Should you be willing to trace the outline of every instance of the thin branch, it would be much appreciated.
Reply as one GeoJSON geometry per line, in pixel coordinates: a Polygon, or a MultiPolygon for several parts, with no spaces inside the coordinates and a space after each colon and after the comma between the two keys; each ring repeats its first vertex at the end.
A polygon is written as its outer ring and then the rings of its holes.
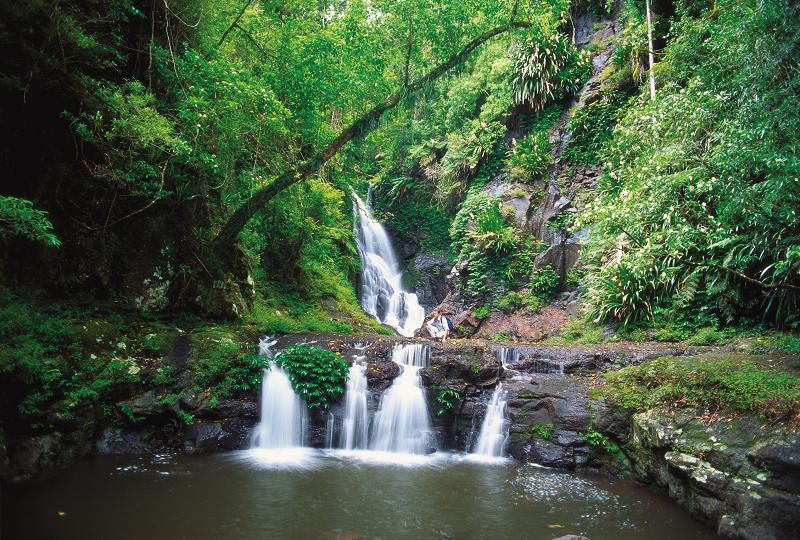
{"type": "Polygon", "coordinates": [[[201,13],[196,23],[192,24],[186,22],[174,11],[170,8],[166,0],[164,0],[164,4],[166,9],[169,13],[172,13],[175,18],[186,26],[192,28],[197,28],[202,20],[202,7],[201,9],[201,13]]]}
{"type": "Polygon", "coordinates": [[[410,68],[410,64],[411,56],[413,48],[413,15],[409,12],[408,29],[406,44],[406,55],[405,60],[404,73],[403,88],[408,87],[410,68]]]}
{"type": "Polygon", "coordinates": [[[218,48],[223,44],[228,35],[234,28],[237,24],[253,1],[254,0],[247,0],[242,8],[236,17],[233,22],[225,31],[219,40],[216,46],[218,48]]]}
{"type": "Polygon", "coordinates": [[[161,175],[161,180],[158,193],[156,197],[143,207],[138,209],[115,221],[108,225],[107,220],[104,228],[113,226],[123,221],[148,209],[161,199],[160,195],[163,191],[163,187],[165,182],[165,175],[169,160],[168,158],[167,160],[162,168],[161,175]]]}
{"type": "Polygon", "coordinates": [[[245,36],[252,45],[255,46],[264,57],[270,59],[275,59],[275,56],[264,49],[247,30],[237,23],[233,26],[235,28],[245,35],[245,36]]]}

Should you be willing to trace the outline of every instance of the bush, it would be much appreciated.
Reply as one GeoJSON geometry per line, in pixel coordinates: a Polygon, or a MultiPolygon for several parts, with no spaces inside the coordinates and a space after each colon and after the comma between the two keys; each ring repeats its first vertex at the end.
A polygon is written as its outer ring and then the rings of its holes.
{"type": "Polygon", "coordinates": [[[568,146],[563,155],[564,158],[579,164],[590,165],[600,165],[602,151],[612,137],[613,128],[619,117],[626,102],[625,96],[618,93],[606,92],[598,99],[581,108],[577,109],[569,122],[569,130],[571,137],[568,146]]]}
{"type": "Polygon", "coordinates": [[[603,328],[585,320],[580,318],[574,318],[568,320],[566,327],[562,329],[559,336],[547,339],[548,344],[596,344],[604,341],[603,328]]]}
{"type": "Polygon", "coordinates": [[[541,309],[542,303],[538,297],[528,293],[510,292],[497,302],[496,307],[503,311],[512,311],[525,307],[528,311],[533,313],[541,309]]]}
{"type": "Polygon", "coordinates": [[[437,412],[437,416],[442,416],[448,411],[455,407],[456,404],[461,397],[460,393],[458,391],[451,389],[440,389],[437,394],[436,399],[440,406],[439,410],[437,412]]]}
{"type": "Polygon", "coordinates": [[[619,453],[620,449],[618,445],[609,439],[606,435],[595,430],[590,426],[586,432],[579,435],[585,442],[591,446],[601,447],[606,451],[613,454],[619,453]]]}
{"type": "Polygon", "coordinates": [[[53,227],[47,216],[46,212],[36,209],[30,201],[14,197],[0,196],[0,238],[19,236],[51,246],[58,247],[61,243],[52,231],[53,227]]]}
{"type": "Polygon", "coordinates": [[[286,370],[296,393],[302,397],[310,408],[327,409],[334,402],[338,400],[344,391],[349,369],[348,363],[338,354],[319,347],[303,345],[296,345],[287,348],[276,355],[275,361],[286,370]]]}
{"type": "Polygon", "coordinates": [[[553,162],[548,136],[547,132],[536,132],[519,141],[508,153],[507,163],[511,176],[520,181],[529,182],[535,180],[545,173],[553,162]]]}
{"type": "Polygon", "coordinates": [[[560,281],[560,277],[551,266],[544,266],[533,271],[530,278],[530,288],[532,293],[542,301],[548,300],[558,288],[560,281]]]}
{"type": "Polygon", "coordinates": [[[660,358],[604,375],[605,386],[593,391],[594,396],[603,398],[634,410],[641,411],[656,407],[690,407],[704,409],[712,413],[755,413],[774,420],[786,419],[800,414],[800,391],[797,378],[773,369],[763,367],[752,361],[726,357],[705,356],[701,357],[678,357],[660,358]]]}
{"type": "Polygon", "coordinates": [[[476,319],[481,320],[486,319],[489,315],[491,310],[489,306],[483,306],[476,307],[473,312],[476,319]]]}
{"type": "Polygon", "coordinates": [[[268,368],[268,358],[257,354],[254,346],[238,336],[219,335],[210,331],[205,333],[200,332],[196,339],[199,343],[200,354],[197,360],[189,364],[195,375],[194,391],[208,391],[215,403],[219,398],[229,397],[245,392],[251,392],[261,387],[264,369],[268,368]]]}
{"type": "Polygon", "coordinates": [[[548,441],[552,438],[555,428],[554,422],[549,422],[543,424],[539,423],[535,423],[530,426],[529,431],[531,435],[539,437],[543,440],[548,441]]]}

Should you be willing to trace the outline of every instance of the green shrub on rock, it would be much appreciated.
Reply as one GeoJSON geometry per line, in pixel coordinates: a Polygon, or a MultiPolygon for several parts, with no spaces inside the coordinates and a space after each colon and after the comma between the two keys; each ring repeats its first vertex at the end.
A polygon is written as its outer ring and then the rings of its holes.
{"type": "Polygon", "coordinates": [[[275,359],[287,372],[295,391],[304,399],[310,408],[326,409],[342,395],[348,375],[349,366],[342,356],[334,352],[318,347],[303,345],[294,345],[280,352],[275,359]]]}

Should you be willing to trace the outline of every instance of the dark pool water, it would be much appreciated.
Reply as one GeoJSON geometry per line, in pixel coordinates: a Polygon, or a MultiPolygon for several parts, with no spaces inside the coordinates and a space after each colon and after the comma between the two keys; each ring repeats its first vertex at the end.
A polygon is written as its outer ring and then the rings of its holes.
{"type": "Polygon", "coordinates": [[[594,540],[614,539],[685,540],[718,538],[664,496],[628,481],[588,475],[578,475],[509,462],[502,464],[472,463],[457,455],[442,455],[414,465],[379,464],[370,459],[316,454],[301,468],[268,468],[246,452],[207,457],[97,458],[43,481],[4,487],[2,495],[2,540],[45,539],[138,539],[221,539],[383,540],[405,539],[550,539],[569,534],[582,534],[594,540]]]}

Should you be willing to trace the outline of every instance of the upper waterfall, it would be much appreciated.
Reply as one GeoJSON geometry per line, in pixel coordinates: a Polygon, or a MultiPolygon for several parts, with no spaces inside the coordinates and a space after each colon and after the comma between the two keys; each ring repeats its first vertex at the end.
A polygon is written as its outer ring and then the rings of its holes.
{"type": "Polygon", "coordinates": [[[360,302],[365,312],[375,317],[379,321],[393,328],[400,334],[407,337],[413,336],[415,330],[421,327],[424,321],[425,313],[418,301],[416,294],[404,291],[401,282],[403,273],[384,227],[373,218],[369,206],[353,192],[354,210],[354,230],[362,267],[360,282],[361,286],[360,302]]]}

